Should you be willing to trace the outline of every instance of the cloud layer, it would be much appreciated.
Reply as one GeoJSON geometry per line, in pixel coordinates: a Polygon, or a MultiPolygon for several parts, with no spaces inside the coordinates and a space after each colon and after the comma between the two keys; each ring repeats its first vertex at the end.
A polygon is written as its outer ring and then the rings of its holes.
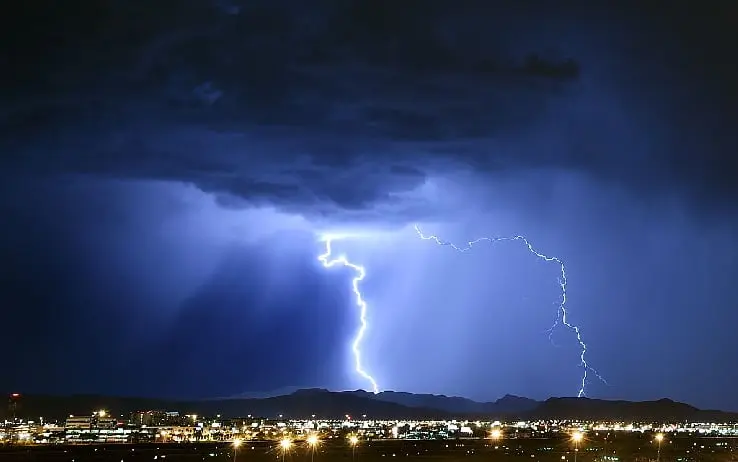
{"type": "Polygon", "coordinates": [[[687,7],[675,6],[668,12],[648,11],[636,18],[627,6],[606,14],[581,5],[569,9],[537,8],[494,8],[485,2],[467,2],[463,8],[444,2],[326,2],[309,7],[296,2],[158,2],[156,8],[139,8],[126,2],[77,3],[44,8],[27,5],[19,23],[36,25],[8,30],[15,50],[8,59],[0,118],[0,143],[5,171],[86,173],[106,177],[182,181],[219,195],[223,204],[231,206],[272,205],[307,215],[357,220],[369,219],[404,220],[431,215],[434,207],[413,194],[431,178],[467,171],[505,175],[533,169],[571,169],[640,193],[675,195],[698,204],[730,202],[736,192],[725,173],[738,146],[728,130],[735,118],[736,91],[721,85],[736,76],[735,65],[725,60],[728,32],[718,24],[697,36],[702,26],[687,7]],[[59,8],[80,10],[73,20],[61,20],[59,8]]]}

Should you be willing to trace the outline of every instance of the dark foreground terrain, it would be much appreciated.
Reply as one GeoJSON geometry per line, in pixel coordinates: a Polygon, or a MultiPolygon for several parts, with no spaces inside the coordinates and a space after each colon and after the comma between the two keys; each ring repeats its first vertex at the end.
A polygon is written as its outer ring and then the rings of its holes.
{"type": "MultiPolygon", "coordinates": [[[[396,440],[366,441],[357,446],[354,454],[344,440],[326,440],[313,456],[315,462],[358,462],[385,461],[389,458],[442,461],[471,460],[572,462],[575,458],[573,443],[563,439],[510,439],[495,442],[479,440],[418,441],[396,440]]],[[[146,461],[176,462],[181,461],[251,461],[255,462],[281,460],[283,455],[276,442],[244,442],[235,455],[233,445],[226,443],[163,444],[59,446],[20,446],[0,448],[0,462],[28,461],[51,462],[71,462],[106,461],[123,462],[146,461]]],[[[687,437],[667,438],[662,444],[660,456],[649,435],[627,434],[591,434],[579,447],[576,460],[580,462],[597,461],[607,462],[656,460],[685,462],[710,461],[738,461],[738,438],[705,438],[687,437]]],[[[284,454],[284,462],[311,462],[311,451],[297,441],[291,451],[284,454]]]]}
{"type": "MultiPolygon", "coordinates": [[[[336,392],[322,389],[300,389],[289,394],[260,398],[243,398],[185,401],[172,401],[157,399],[87,395],[59,396],[37,395],[25,395],[18,401],[22,414],[17,417],[30,418],[43,415],[47,418],[63,420],[69,415],[86,415],[92,410],[100,409],[115,410],[115,414],[126,416],[145,409],[177,410],[182,415],[221,415],[225,418],[238,418],[249,414],[270,418],[282,417],[300,419],[310,416],[326,419],[344,419],[346,415],[365,415],[381,419],[439,420],[463,418],[471,420],[487,420],[491,418],[510,421],[525,420],[635,421],[640,422],[738,422],[738,413],[699,409],[690,405],[667,399],[637,402],[584,398],[551,398],[541,401],[509,395],[492,402],[477,402],[464,398],[439,395],[405,393],[388,391],[377,394],[361,390],[336,392]]],[[[0,420],[11,419],[16,415],[0,405],[0,420]]]]}

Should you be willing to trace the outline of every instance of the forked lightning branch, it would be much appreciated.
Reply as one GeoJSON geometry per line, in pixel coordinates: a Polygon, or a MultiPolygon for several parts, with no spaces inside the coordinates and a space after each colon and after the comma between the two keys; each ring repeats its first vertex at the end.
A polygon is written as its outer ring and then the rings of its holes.
{"type": "MultiPolygon", "coordinates": [[[[579,327],[568,321],[567,300],[567,281],[565,265],[558,257],[548,256],[537,251],[526,237],[520,235],[508,237],[483,237],[468,242],[462,246],[445,241],[434,235],[427,235],[422,232],[419,226],[415,225],[415,230],[419,238],[423,240],[431,241],[440,246],[448,247],[460,253],[468,252],[477,244],[484,242],[491,244],[508,241],[522,243],[531,254],[540,259],[547,262],[553,262],[559,266],[560,274],[558,281],[561,291],[561,296],[555,321],[548,332],[552,332],[560,324],[564,326],[574,334],[580,348],[580,365],[583,369],[577,396],[584,396],[589,372],[593,373],[597,378],[606,383],[600,374],[589,365],[586,359],[587,345],[584,341],[579,327]]],[[[329,236],[324,236],[325,252],[317,257],[325,268],[340,266],[351,269],[354,273],[352,280],[352,288],[355,298],[356,305],[359,310],[359,328],[352,342],[352,348],[355,371],[363,378],[368,381],[374,393],[379,393],[380,389],[375,379],[366,371],[362,362],[361,344],[364,338],[367,327],[367,314],[368,306],[361,292],[360,284],[367,274],[365,268],[361,265],[350,262],[345,255],[333,256],[332,251],[332,242],[337,238],[329,236]]]]}

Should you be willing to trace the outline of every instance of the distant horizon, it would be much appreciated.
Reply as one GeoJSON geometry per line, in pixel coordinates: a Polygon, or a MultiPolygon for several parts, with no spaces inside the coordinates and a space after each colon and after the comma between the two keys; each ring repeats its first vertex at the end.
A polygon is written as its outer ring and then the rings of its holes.
{"type": "MultiPolygon", "coordinates": [[[[198,398],[171,398],[155,396],[121,395],[89,392],[60,394],[48,393],[31,393],[7,392],[7,396],[18,393],[22,396],[45,396],[58,398],[71,397],[84,397],[84,396],[116,399],[138,399],[177,403],[178,402],[196,402],[242,400],[260,400],[291,395],[301,391],[318,391],[330,393],[362,393],[374,396],[373,392],[362,389],[332,390],[325,387],[281,387],[282,391],[260,392],[260,396],[249,396],[245,394],[222,397],[198,398]]],[[[608,402],[643,403],[668,402],[687,405],[701,411],[714,411],[730,413],[738,413],[738,410],[714,408],[703,408],[687,402],[665,397],[650,399],[634,400],[611,398],[603,398],[584,396],[580,397],[574,396],[552,396],[542,399],[536,399],[509,393],[493,400],[486,401],[473,399],[457,395],[449,395],[434,393],[419,393],[394,390],[382,390],[379,394],[389,393],[450,399],[459,399],[478,404],[492,404],[497,403],[507,397],[516,398],[533,401],[540,404],[550,400],[574,400],[608,402]]]]}

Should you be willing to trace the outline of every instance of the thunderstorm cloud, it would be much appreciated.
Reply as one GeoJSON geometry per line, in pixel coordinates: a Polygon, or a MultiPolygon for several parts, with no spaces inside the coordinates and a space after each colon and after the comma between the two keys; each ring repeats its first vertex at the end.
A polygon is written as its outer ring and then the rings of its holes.
{"type": "Polygon", "coordinates": [[[736,94],[714,83],[735,80],[735,66],[724,63],[722,37],[702,37],[696,46],[682,48],[683,33],[704,33],[699,18],[688,18],[689,8],[676,6],[648,20],[624,6],[606,15],[591,6],[561,8],[539,4],[534,8],[495,7],[485,2],[466,2],[463,7],[445,1],[376,2],[246,2],[230,5],[207,1],[159,2],[152,8],[114,1],[94,4],[78,1],[80,15],[58,20],[73,5],[24,6],[16,19],[34,26],[10,31],[7,43],[21,45],[5,59],[1,145],[5,171],[66,172],[106,177],[181,181],[222,196],[222,203],[233,206],[274,205],[286,210],[316,216],[346,215],[349,220],[396,214],[408,219],[433,213],[433,204],[421,204],[411,196],[431,177],[469,170],[503,175],[529,169],[563,169],[583,173],[639,191],[701,199],[715,191],[733,198],[734,189],[726,171],[736,142],[721,135],[730,124],[705,108],[735,108],[736,94]],[[716,67],[734,72],[710,75],[716,67]]]}
{"type": "Polygon", "coordinates": [[[607,8],[588,2],[514,2],[419,0],[156,0],[71,0],[63,2],[17,2],[0,10],[0,216],[4,222],[0,245],[0,306],[9,307],[8,338],[35,358],[7,357],[8,385],[37,392],[83,392],[181,396],[220,396],[294,386],[367,387],[354,373],[350,348],[357,321],[348,271],[323,269],[317,261],[321,232],[342,235],[334,249],[367,266],[364,288],[371,323],[364,342],[365,364],[383,387],[493,399],[507,392],[538,398],[576,393],[581,372],[578,345],[567,330],[545,334],[557,314],[559,268],[539,262],[518,246],[495,246],[461,256],[417,238],[411,224],[459,243],[480,236],[525,234],[539,250],[567,262],[571,320],[582,327],[590,361],[611,384],[591,383],[592,396],[634,399],[670,397],[705,406],[738,408],[728,386],[737,379],[729,353],[738,347],[732,330],[738,321],[733,285],[738,276],[738,184],[736,180],[738,73],[735,2],[615,2],[607,8]],[[70,359],[91,354],[101,366],[96,373],[46,354],[62,343],[70,359]]]}

